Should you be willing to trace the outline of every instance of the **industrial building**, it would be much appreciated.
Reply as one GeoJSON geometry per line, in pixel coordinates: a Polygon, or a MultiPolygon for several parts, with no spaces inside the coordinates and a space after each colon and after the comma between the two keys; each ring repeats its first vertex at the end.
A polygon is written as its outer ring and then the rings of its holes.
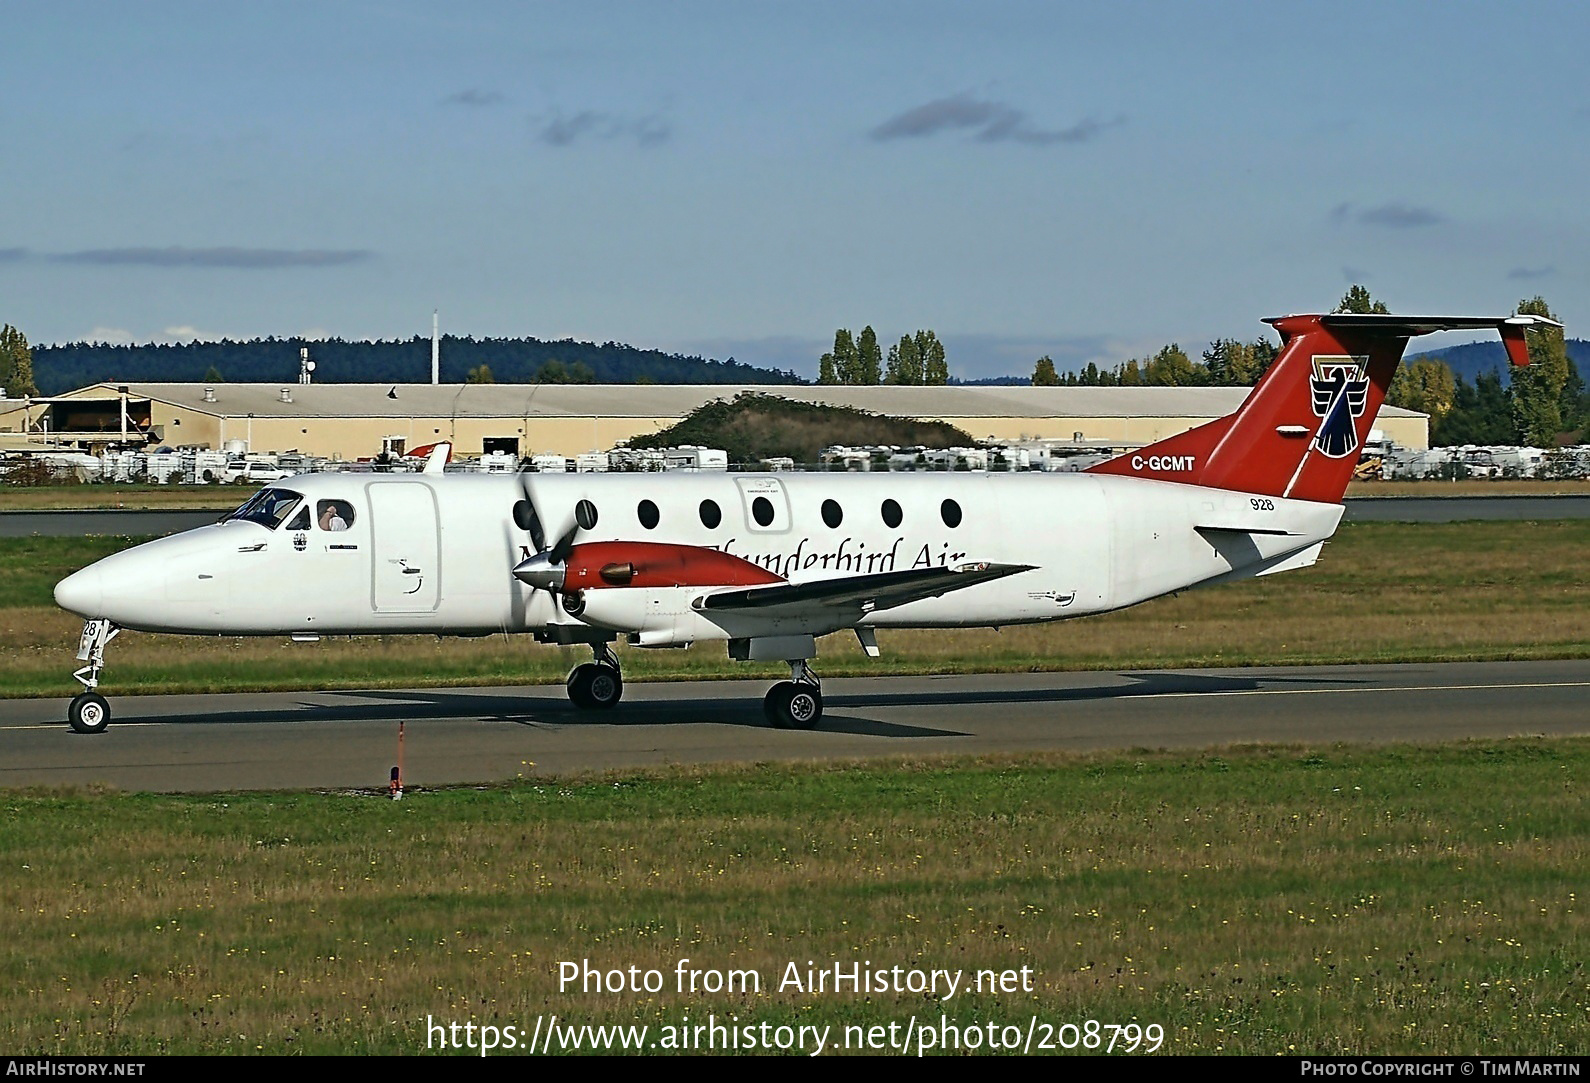
{"type": "MultiPolygon", "coordinates": [[[[1088,449],[1139,447],[1233,412],[1249,390],[1239,387],[825,386],[459,384],[364,384],[100,383],[56,396],[9,403],[0,412],[0,447],[63,446],[95,451],[118,444],[301,453],[350,460],[375,456],[387,442],[402,451],[448,439],[460,457],[500,451],[521,456],[544,452],[572,456],[666,429],[706,402],[752,392],[909,418],[950,422],[982,441],[1044,440],[1088,449]]],[[[1402,448],[1428,448],[1428,415],[1387,406],[1373,426],[1402,448]]]]}

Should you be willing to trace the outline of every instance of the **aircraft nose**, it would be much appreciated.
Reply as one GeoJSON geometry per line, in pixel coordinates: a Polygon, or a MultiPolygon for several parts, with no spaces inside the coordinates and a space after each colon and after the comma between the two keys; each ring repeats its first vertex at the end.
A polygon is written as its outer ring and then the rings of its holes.
{"type": "Polygon", "coordinates": [[[58,583],[54,592],[56,604],[65,610],[87,618],[95,618],[103,615],[103,572],[97,565],[92,565],[70,575],[58,583]]]}

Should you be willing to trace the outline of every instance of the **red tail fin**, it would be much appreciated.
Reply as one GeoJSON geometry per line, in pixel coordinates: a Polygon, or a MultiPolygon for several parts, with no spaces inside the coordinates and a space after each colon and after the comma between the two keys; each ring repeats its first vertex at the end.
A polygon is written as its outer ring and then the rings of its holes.
{"type": "Polygon", "coordinates": [[[1512,363],[1527,364],[1524,329],[1537,324],[1558,326],[1540,317],[1409,317],[1382,315],[1334,314],[1285,316],[1268,320],[1282,335],[1283,350],[1235,413],[1092,467],[1092,471],[1322,502],[1339,502],[1359,460],[1359,451],[1379,410],[1409,338],[1441,330],[1492,328],[1500,332],[1512,363]]]}

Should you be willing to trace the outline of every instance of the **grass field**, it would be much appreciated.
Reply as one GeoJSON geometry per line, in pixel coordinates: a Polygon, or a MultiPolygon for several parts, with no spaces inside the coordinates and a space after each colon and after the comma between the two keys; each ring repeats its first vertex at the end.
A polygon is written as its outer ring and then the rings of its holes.
{"type": "MultiPolygon", "coordinates": [[[[816,668],[825,675],[1082,669],[1581,657],[1590,655],[1590,519],[1531,523],[1344,524],[1315,568],[1156,600],[1123,612],[1049,625],[994,630],[879,632],[884,659],[868,660],[848,633],[824,638],[816,668]]],[[[431,637],[364,637],[295,645],[283,639],[197,638],[123,633],[110,647],[104,687],[109,694],[304,688],[358,688],[558,682],[588,651],[538,646],[527,636],[442,641],[431,637]]],[[[80,622],[52,605],[52,585],[68,572],[129,543],[124,539],[0,539],[0,696],[68,696],[76,689],[71,677],[80,622]]],[[[621,650],[626,676],[633,679],[781,676],[781,668],[729,663],[721,645],[702,644],[685,651],[621,650]]]]}
{"type": "Polygon", "coordinates": [[[0,486],[0,511],[121,509],[128,510],[177,510],[181,509],[228,510],[241,504],[258,486],[109,484],[30,487],[0,486]]]}
{"type": "Polygon", "coordinates": [[[1583,1054],[1590,1050],[1590,928],[1584,912],[1590,853],[1589,740],[1524,740],[1433,749],[1261,749],[923,762],[903,765],[659,772],[415,794],[400,803],[348,795],[181,797],[69,792],[0,794],[1,1047],[9,1053],[409,1053],[426,1049],[426,1019],[527,1029],[554,1012],[562,1024],[639,1024],[655,1042],[685,1019],[833,1027],[832,1044],[848,1025],[969,1024],[1158,1023],[1168,1053],[1583,1054]],[[788,963],[972,970],[1031,970],[1031,992],[862,995],[779,990],[788,963]],[[558,962],[585,960],[597,967],[655,969],[666,978],[659,993],[602,993],[558,986],[558,962]],[[680,959],[695,970],[754,970],[760,991],[682,994],[674,988],[680,959]]]}

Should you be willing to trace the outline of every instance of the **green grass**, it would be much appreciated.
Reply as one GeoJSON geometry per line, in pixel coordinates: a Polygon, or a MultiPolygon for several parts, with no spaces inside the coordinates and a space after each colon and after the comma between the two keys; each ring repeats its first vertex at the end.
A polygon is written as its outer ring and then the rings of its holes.
{"type": "Polygon", "coordinates": [[[1584,915],[1590,815],[1584,792],[1590,740],[1491,742],[1433,749],[1285,748],[944,760],[882,766],[669,770],[413,794],[400,803],[348,795],[180,797],[56,791],[0,794],[0,1047],[17,1054],[202,1052],[407,1053],[425,1048],[425,1018],[531,1027],[543,1013],[570,1023],[669,1024],[735,1014],[744,1022],[845,1025],[937,1020],[1161,1023],[1169,1053],[1584,1054],[1590,1046],[1590,930],[1584,915]],[[939,1000],[919,995],[808,995],[775,989],[786,964],[1033,969],[1034,991],[939,1000]],[[557,963],[661,970],[671,982],[660,995],[559,990],[557,963]],[[749,968],[763,977],[760,994],[680,995],[670,986],[679,959],[701,968],[749,968]]]}
{"type": "MultiPolygon", "coordinates": [[[[817,668],[824,676],[1094,669],[1590,657],[1590,520],[1438,524],[1344,524],[1315,568],[1163,598],[1122,612],[1055,624],[990,630],[880,632],[883,659],[867,659],[848,632],[823,639],[817,668]]],[[[283,639],[187,638],[124,633],[110,648],[104,687],[112,694],[200,691],[557,683],[588,651],[538,646],[527,636],[442,641],[431,637],[362,637],[294,645],[283,639]]],[[[68,696],[80,622],[51,605],[52,585],[65,573],[128,543],[110,539],[0,539],[0,696],[68,696]]],[[[643,680],[778,676],[780,668],[728,662],[721,644],[699,644],[686,652],[620,649],[627,678],[643,680]]]]}

